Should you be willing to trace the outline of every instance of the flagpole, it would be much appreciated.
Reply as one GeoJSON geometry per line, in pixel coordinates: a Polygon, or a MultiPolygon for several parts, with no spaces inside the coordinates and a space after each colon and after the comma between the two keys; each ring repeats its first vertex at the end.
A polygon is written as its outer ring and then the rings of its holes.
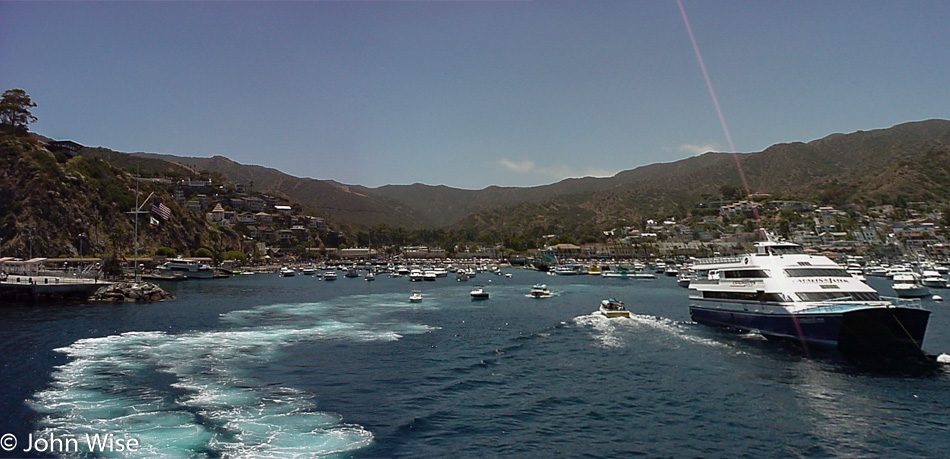
{"type": "Polygon", "coordinates": [[[138,216],[142,208],[154,194],[153,192],[145,199],[141,206],[139,204],[139,176],[137,173],[136,180],[136,190],[135,194],[136,200],[134,214],[135,212],[134,224],[135,228],[134,249],[134,262],[133,266],[134,272],[134,278],[135,282],[141,282],[141,276],[139,272],[138,263],[139,242],[138,235],[138,216]]]}
{"type": "Polygon", "coordinates": [[[138,214],[140,210],[139,203],[139,174],[137,174],[136,179],[136,190],[135,194],[136,198],[135,227],[134,256],[134,282],[140,282],[141,280],[138,270],[138,251],[139,247],[138,234],[138,214]]]}

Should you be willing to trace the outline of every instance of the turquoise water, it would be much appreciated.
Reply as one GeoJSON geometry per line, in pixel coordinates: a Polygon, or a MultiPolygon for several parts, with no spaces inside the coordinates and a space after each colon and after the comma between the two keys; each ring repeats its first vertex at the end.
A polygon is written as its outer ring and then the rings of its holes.
{"type": "MultiPolygon", "coordinates": [[[[375,282],[343,278],[331,283],[304,276],[283,278],[273,274],[168,284],[177,301],[147,305],[66,305],[4,308],[2,408],[2,429],[22,442],[5,455],[22,456],[27,436],[67,438],[109,433],[141,444],[125,457],[284,457],[322,455],[349,457],[539,456],[660,457],[789,456],[935,457],[950,447],[950,371],[944,367],[931,375],[892,375],[870,371],[829,355],[813,355],[748,334],[726,333],[690,322],[686,291],[672,279],[626,280],[579,276],[546,276],[533,271],[511,270],[512,278],[482,274],[475,280],[459,284],[452,277],[417,283],[379,276],[375,282]],[[607,319],[592,313],[607,296],[624,300],[634,317],[607,319]],[[546,282],[555,295],[544,300],[525,297],[535,282],[546,282]],[[488,301],[471,301],[467,293],[477,282],[492,294],[488,301]],[[422,288],[425,298],[420,304],[407,301],[410,289],[422,288]]],[[[924,302],[934,312],[924,347],[930,353],[950,352],[950,315],[943,303],[924,302]]],[[[886,284],[874,286],[889,295],[886,284]]]]}

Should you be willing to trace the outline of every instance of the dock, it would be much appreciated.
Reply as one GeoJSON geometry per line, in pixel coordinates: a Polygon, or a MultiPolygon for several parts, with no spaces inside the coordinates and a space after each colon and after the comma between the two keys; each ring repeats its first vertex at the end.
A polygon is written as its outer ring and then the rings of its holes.
{"type": "Polygon", "coordinates": [[[47,276],[15,275],[10,275],[4,280],[0,281],[0,297],[3,301],[24,302],[41,302],[71,299],[80,300],[85,300],[101,287],[111,284],[111,282],[91,279],[47,276]]]}

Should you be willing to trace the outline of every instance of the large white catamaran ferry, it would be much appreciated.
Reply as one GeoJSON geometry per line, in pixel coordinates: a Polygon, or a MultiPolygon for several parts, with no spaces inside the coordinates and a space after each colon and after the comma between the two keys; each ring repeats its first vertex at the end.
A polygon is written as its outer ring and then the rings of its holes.
{"type": "Polygon", "coordinates": [[[834,348],[846,353],[866,355],[904,354],[923,356],[921,348],[931,311],[923,309],[919,300],[880,297],[876,290],[853,276],[827,257],[805,253],[802,247],[793,243],[776,240],[766,233],[766,240],[755,244],[755,253],[697,260],[693,266],[699,276],[688,285],[696,293],[690,296],[690,313],[693,320],[699,323],[757,332],[765,337],[792,340],[808,347],[834,348]]]}

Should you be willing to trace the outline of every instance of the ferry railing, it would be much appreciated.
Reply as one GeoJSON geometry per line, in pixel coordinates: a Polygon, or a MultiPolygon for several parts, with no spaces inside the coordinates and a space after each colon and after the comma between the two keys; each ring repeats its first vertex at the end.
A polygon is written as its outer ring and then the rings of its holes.
{"type": "Polygon", "coordinates": [[[922,303],[920,299],[912,298],[906,298],[892,297],[880,296],[881,299],[889,302],[895,306],[908,308],[923,309],[922,303]]]}
{"type": "MultiPolygon", "coordinates": [[[[817,303],[813,306],[802,310],[812,312],[832,312],[841,306],[840,302],[865,303],[872,303],[865,301],[855,300],[850,296],[844,296],[844,297],[827,300],[817,303]]],[[[913,299],[881,296],[880,299],[889,303],[896,307],[910,308],[915,309],[924,309],[920,299],[913,299]]]]}
{"type": "Polygon", "coordinates": [[[716,264],[733,263],[739,263],[743,260],[739,257],[715,257],[713,258],[703,258],[697,259],[693,261],[694,265],[716,264]]]}

